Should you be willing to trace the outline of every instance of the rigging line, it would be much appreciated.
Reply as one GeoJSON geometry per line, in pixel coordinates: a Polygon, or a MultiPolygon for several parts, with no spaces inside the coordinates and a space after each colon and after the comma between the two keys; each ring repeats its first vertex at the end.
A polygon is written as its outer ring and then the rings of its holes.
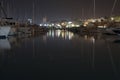
{"type": "Polygon", "coordinates": [[[109,16],[112,16],[117,2],[117,0],[115,0],[111,11],[111,15],[109,16]]]}

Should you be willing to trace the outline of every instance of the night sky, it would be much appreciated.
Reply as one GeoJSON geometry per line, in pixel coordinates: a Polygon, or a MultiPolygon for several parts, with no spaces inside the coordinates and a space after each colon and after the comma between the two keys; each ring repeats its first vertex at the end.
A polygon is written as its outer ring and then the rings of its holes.
{"type": "MultiPolygon", "coordinates": [[[[33,14],[33,1],[35,5],[35,22],[38,23],[42,22],[42,18],[46,16],[48,20],[52,21],[66,19],[68,20],[73,19],[80,18],[78,19],[82,18],[84,19],[93,17],[93,0],[0,0],[0,1],[4,1],[3,2],[4,7],[7,12],[8,16],[13,17],[15,19],[21,20],[25,20],[29,18],[32,18],[33,14]],[[83,13],[84,15],[81,14],[83,13]]],[[[96,0],[96,17],[107,16],[109,16],[111,12],[112,7],[115,0],[96,0]]],[[[120,15],[120,0],[117,0],[117,1],[113,14],[116,15],[120,15]]]]}

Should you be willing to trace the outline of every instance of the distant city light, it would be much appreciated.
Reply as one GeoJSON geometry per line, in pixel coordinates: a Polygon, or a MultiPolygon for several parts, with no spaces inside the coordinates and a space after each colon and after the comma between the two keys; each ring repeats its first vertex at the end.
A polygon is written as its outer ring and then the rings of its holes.
{"type": "Polygon", "coordinates": [[[80,27],[80,25],[76,25],[76,27],[80,27]]]}

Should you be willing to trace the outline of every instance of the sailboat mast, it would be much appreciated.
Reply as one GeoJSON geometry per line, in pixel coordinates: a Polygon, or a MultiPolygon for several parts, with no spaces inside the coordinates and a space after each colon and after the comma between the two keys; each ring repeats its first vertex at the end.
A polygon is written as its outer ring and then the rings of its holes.
{"type": "Polygon", "coordinates": [[[34,18],[35,14],[35,3],[33,1],[33,13],[32,22],[34,25],[34,21],[35,17],[34,18]]]}
{"type": "Polygon", "coordinates": [[[93,7],[94,18],[96,17],[96,1],[94,0],[94,9],[93,7]]]}
{"type": "Polygon", "coordinates": [[[10,13],[9,10],[10,7],[8,1],[7,4],[7,15],[8,17],[10,13]]]}
{"type": "Polygon", "coordinates": [[[82,20],[84,20],[84,8],[82,8],[82,20]]]}

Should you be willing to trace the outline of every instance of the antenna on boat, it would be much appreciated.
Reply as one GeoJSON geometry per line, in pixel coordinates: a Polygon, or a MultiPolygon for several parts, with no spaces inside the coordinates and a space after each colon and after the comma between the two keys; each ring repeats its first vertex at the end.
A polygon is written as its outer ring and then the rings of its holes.
{"type": "Polygon", "coordinates": [[[112,16],[114,11],[115,5],[116,7],[117,0],[115,0],[113,4],[113,5],[110,16],[112,16]]]}

